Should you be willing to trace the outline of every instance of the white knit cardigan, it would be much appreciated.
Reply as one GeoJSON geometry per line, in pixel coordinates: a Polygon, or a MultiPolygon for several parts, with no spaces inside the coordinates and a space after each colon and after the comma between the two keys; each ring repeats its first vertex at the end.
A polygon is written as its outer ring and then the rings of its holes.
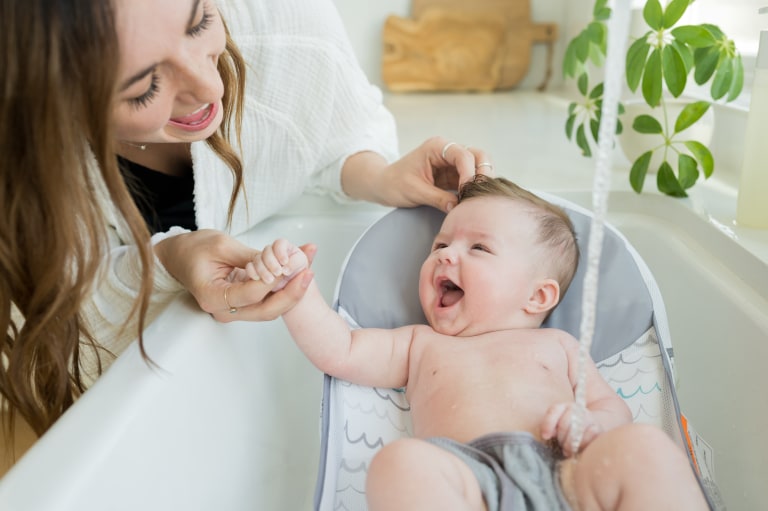
{"type": "MultiPolygon", "coordinates": [[[[247,64],[248,70],[241,154],[244,167],[245,200],[238,200],[230,232],[236,236],[278,211],[308,189],[323,190],[341,198],[340,170],[347,157],[361,151],[375,151],[390,161],[396,159],[398,150],[394,119],[383,105],[380,90],[369,82],[359,66],[333,0],[219,0],[219,8],[247,64]]],[[[126,243],[130,238],[109,203],[104,210],[113,228],[109,262],[90,303],[85,305],[84,314],[98,342],[118,356],[136,337],[136,325],[121,328],[137,295],[139,276],[136,248],[126,243]]],[[[226,219],[233,181],[230,169],[202,142],[192,143],[195,215],[198,227],[227,230],[226,219]]],[[[151,304],[147,318],[148,324],[184,289],[158,262],[151,304]]],[[[95,357],[84,349],[82,368],[90,384],[96,377],[95,357]]],[[[152,237],[154,242],[183,231],[175,228],[152,237]]],[[[112,357],[102,357],[102,363],[108,367],[112,357]]]]}

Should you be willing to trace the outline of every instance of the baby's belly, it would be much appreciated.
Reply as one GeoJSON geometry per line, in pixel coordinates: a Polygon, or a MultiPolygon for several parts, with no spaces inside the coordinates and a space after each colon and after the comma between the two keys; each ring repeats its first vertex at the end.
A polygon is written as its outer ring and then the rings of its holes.
{"type": "Polygon", "coordinates": [[[462,378],[450,383],[444,382],[434,385],[435,391],[415,392],[409,396],[415,437],[442,436],[465,442],[489,433],[508,431],[527,431],[541,441],[540,431],[542,421],[549,408],[554,404],[573,401],[573,394],[569,382],[560,378],[551,378],[544,374],[534,374],[527,373],[511,377],[472,382],[462,378]]]}

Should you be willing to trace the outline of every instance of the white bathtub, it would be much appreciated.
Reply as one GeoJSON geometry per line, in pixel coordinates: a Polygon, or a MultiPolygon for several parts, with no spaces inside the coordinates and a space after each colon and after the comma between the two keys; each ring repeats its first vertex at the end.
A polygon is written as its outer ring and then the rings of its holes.
{"type": "MultiPolygon", "coordinates": [[[[321,375],[299,354],[281,322],[219,325],[182,298],[149,328],[146,337],[148,351],[164,371],[150,370],[142,361],[135,346],[128,350],[89,392],[40,440],[0,483],[0,509],[23,510],[293,510],[311,510],[318,459],[321,375]]],[[[680,201],[649,193],[639,196],[627,191],[626,174],[617,167],[608,217],[627,234],[656,275],[667,304],[683,411],[714,450],[716,475],[725,500],[732,511],[762,509],[762,487],[768,479],[768,406],[761,390],[768,388],[768,280],[768,233],[739,231],[727,222],[734,207],[732,189],[707,183],[692,200],[680,201]]],[[[593,160],[583,159],[563,138],[564,102],[555,96],[515,93],[491,95],[411,95],[390,97],[387,102],[397,116],[404,151],[434,133],[489,150],[498,172],[528,187],[553,192],[589,207],[593,160]]],[[[322,291],[330,300],[341,261],[358,235],[387,209],[370,205],[339,206],[322,197],[308,196],[246,237],[257,248],[281,235],[297,242],[316,241],[320,249],[314,266],[322,291]]]]}

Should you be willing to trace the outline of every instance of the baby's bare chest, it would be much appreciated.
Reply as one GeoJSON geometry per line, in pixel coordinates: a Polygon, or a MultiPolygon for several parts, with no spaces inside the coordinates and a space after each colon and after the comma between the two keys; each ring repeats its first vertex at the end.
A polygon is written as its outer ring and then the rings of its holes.
{"type": "Polygon", "coordinates": [[[551,381],[568,381],[568,359],[562,346],[558,341],[539,335],[514,336],[503,331],[472,338],[442,339],[427,339],[423,342],[411,368],[410,382],[418,381],[420,385],[450,387],[471,385],[475,387],[499,387],[511,385],[521,385],[525,387],[551,381]]]}

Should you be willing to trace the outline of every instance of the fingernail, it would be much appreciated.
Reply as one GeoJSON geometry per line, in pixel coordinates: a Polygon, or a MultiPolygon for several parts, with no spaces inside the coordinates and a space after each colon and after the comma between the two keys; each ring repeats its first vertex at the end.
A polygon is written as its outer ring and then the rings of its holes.
{"type": "Polygon", "coordinates": [[[449,212],[455,207],[455,203],[453,202],[448,202],[446,206],[446,212],[449,212]]]}

